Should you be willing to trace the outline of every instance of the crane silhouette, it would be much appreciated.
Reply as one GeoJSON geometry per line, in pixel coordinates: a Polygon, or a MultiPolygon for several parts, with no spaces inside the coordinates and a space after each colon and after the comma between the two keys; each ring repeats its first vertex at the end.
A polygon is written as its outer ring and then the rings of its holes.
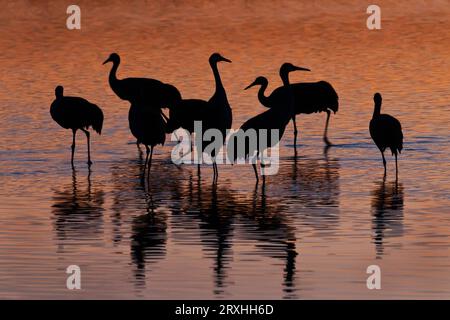
{"type": "Polygon", "coordinates": [[[396,171],[396,178],[398,178],[398,166],[397,159],[398,153],[401,153],[403,146],[403,135],[400,122],[395,118],[387,114],[381,114],[382,97],[380,93],[375,93],[374,98],[374,109],[373,116],[370,122],[369,129],[371,137],[382,154],[384,169],[384,175],[386,175],[386,161],[384,156],[384,152],[388,147],[395,157],[396,171]]]}
{"type": "MultiPolygon", "coordinates": [[[[325,81],[318,81],[320,82],[302,83],[296,83],[290,85],[294,99],[294,115],[293,113],[292,118],[294,129],[294,146],[296,146],[298,132],[296,122],[296,114],[307,114],[325,112],[327,113],[327,118],[323,138],[324,142],[328,146],[332,145],[327,136],[329,121],[332,110],[335,114],[337,112],[339,107],[338,96],[332,85],[325,81]]],[[[279,87],[273,91],[271,95],[267,97],[264,96],[264,91],[266,87],[261,86],[258,96],[260,103],[269,108],[282,106],[286,99],[285,97],[287,88],[284,86],[279,87]]],[[[282,79],[287,76],[280,73],[282,79]]],[[[310,71],[309,69],[303,68],[302,71],[310,71]]]]}
{"type": "Polygon", "coordinates": [[[77,97],[64,96],[64,88],[58,85],[55,89],[55,93],[56,99],[51,103],[50,112],[52,119],[62,127],[66,129],[71,129],[73,134],[73,140],[71,148],[71,164],[74,168],[74,158],[76,134],[76,130],[81,130],[85,133],[87,138],[88,158],[89,167],[92,163],[90,155],[90,134],[88,130],[91,126],[99,135],[101,133],[104,117],[102,110],[96,105],[91,103],[85,99],[77,97]]]}
{"type": "MultiPolygon", "coordinates": [[[[222,135],[221,145],[225,144],[226,131],[231,128],[232,122],[232,111],[227,98],[226,92],[222,83],[217,65],[220,61],[231,63],[229,59],[225,58],[218,53],[213,53],[209,59],[209,63],[213,72],[216,87],[214,93],[211,98],[207,101],[199,99],[184,99],[173,107],[169,109],[169,120],[167,126],[167,130],[169,133],[181,127],[190,133],[194,132],[194,121],[202,121],[202,133],[209,129],[218,129],[222,135]]],[[[218,177],[218,170],[215,158],[216,157],[215,150],[212,150],[211,155],[213,162],[213,167],[214,173],[213,180],[216,181],[218,177]]],[[[209,143],[202,140],[202,146],[196,146],[197,148],[201,147],[202,153],[209,143]]]]}
{"type": "MultiPolygon", "coordinates": [[[[279,143],[284,133],[286,127],[292,116],[294,108],[294,100],[293,93],[290,89],[289,82],[289,73],[296,70],[305,71],[309,69],[295,66],[290,63],[284,63],[280,69],[280,75],[282,75],[283,84],[287,89],[286,93],[291,93],[291,96],[285,94],[282,101],[274,101],[282,105],[272,108],[246,121],[240,128],[241,132],[247,133],[250,130],[256,130],[257,146],[251,146],[246,142],[244,154],[237,150],[235,137],[238,135],[234,134],[230,139],[231,142],[229,152],[233,149],[234,155],[227,154],[230,158],[235,160],[243,157],[246,159],[251,155],[256,154],[255,160],[252,164],[257,182],[258,184],[259,179],[256,164],[260,154],[267,148],[272,147],[279,143]],[[259,130],[267,130],[267,140],[261,145],[259,130]]],[[[260,85],[259,95],[265,96],[262,93],[268,85],[268,80],[264,77],[260,76],[251,84],[244,89],[246,90],[256,85],[260,85]]],[[[265,175],[263,175],[263,183],[265,183],[265,175]]],[[[265,165],[261,163],[261,168],[265,165]]]]}
{"type": "Polygon", "coordinates": [[[141,143],[145,145],[146,149],[146,158],[144,168],[144,177],[146,168],[147,170],[147,178],[149,178],[151,168],[153,151],[154,147],[159,144],[164,145],[166,128],[166,123],[160,111],[155,108],[149,108],[143,107],[137,104],[132,104],[129,110],[129,117],[128,115],[130,131],[137,140],[137,144],[141,143]]]}
{"type": "MultiPolygon", "coordinates": [[[[113,91],[120,99],[128,101],[133,105],[137,106],[154,108],[158,109],[171,107],[177,104],[181,99],[181,95],[177,88],[172,85],[164,83],[158,80],[147,78],[133,78],[117,79],[117,70],[120,64],[120,56],[116,53],[111,53],[107,60],[102,63],[105,64],[111,62],[113,65],[109,74],[109,84],[113,91]]],[[[160,109],[159,111],[164,118],[164,114],[160,109]]],[[[139,141],[136,142],[139,148],[139,141]]]]}
{"type": "Polygon", "coordinates": [[[112,53],[107,60],[103,61],[103,65],[112,61],[113,65],[109,74],[109,84],[113,91],[120,99],[129,101],[131,104],[135,104],[143,106],[148,106],[158,108],[167,108],[177,103],[181,100],[181,95],[177,88],[172,85],[164,83],[158,80],[147,78],[132,78],[118,79],[116,74],[120,63],[120,56],[116,53],[112,53]]]}

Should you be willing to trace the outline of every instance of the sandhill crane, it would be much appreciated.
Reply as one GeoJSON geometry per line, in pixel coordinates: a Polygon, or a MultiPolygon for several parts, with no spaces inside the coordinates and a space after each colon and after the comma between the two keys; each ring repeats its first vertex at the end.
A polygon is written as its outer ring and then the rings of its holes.
{"type": "Polygon", "coordinates": [[[64,88],[61,86],[56,86],[55,93],[56,98],[51,105],[50,112],[52,119],[65,129],[71,129],[73,133],[73,140],[71,148],[71,164],[74,168],[74,157],[76,130],[81,130],[86,134],[88,151],[88,165],[92,165],[90,154],[90,134],[88,130],[91,126],[99,135],[101,133],[104,117],[102,110],[96,105],[91,103],[83,98],[77,97],[64,96],[64,88]]]}
{"type": "MultiPolygon", "coordinates": [[[[223,140],[220,142],[224,143],[226,138],[227,130],[231,128],[232,120],[232,111],[227,98],[226,92],[222,83],[217,65],[220,61],[231,63],[231,60],[225,58],[218,53],[213,53],[209,59],[209,63],[213,72],[216,88],[214,93],[208,101],[197,99],[184,99],[169,111],[168,132],[171,132],[181,127],[192,133],[194,130],[194,121],[202,121],[202,130],[203,132],[209,129],[217,129],[221,132],[223,140]]],[[[210,154],[213,160],[214,182],[218,177],[218,171],[215,158],[217,154],[210,154]]],[[[209,142],[202,141],[201,151],[203,151],[209,142]]]]}
{"type": "MultiPolygon", "coordinates": [[[[256,130],[257,144],[256,149],[252,151],[251,146],[246,145],[244,154],[240,154],[235,145],[236,144],[230,144],[235,147],[229,151],[234,150],[234,156],[232,158],[229,153],[229,158],[235,159],[242,157],[247,158],[256,152],[256,160],[263,151],[266,148],[272,147],[279,143],[284,133],[286,127],[292,116],[294,108],[294,100],[291,90],[290,92],[288,73],[292,71],[299,70],[305,71],[309,69],[295,66],[290,63],[284,63],[280,69],[280,74],[283,74],[283,83],[287,89],[286,93],[291,92],[291,95],[283,95],[283,101],[276,101],[282,105],[277,106],[273,105],[274,107],[246,121],[240,128],[244,133],[251,129],[256,130]],[[266,129],[267,131],[267,140],[261,145],[259,130],[266,129]],[[278,139],[272,140],[272,130],[278,130],[278,139]]],[[[244,89],[246,90],[256,85],[260,85],[264,92],[268,85],[268,80],[264,77],[257,77],[255,81],[244,89]]],[[[257,182],[259,181],[256,165],[256,161],[252,164],[257,182]]],[[[263,175],[263,184],[265,181],[265,175],[263,175]]],[[[230,140],[235,138],[233,135],[230,140]]]]}
{"type": "MultiPolygon", "coordinates": [[[[105,64],[111,62],[113,63],[109,76],[109,84],[115,94],[123,100],[129,101],[133,105],[143,107],[158,108],[156,109],[172,107],[177,104],[181,99],[181,95],[177,88],[172,85],[164,83],[158,80],[146,78],[132,78],[118,79],[116,74],[120,63],[120,56],[116,53],[111,53],[107,60],[102,63],[105,64]]],[[[161,110],[161,116],[165,117],[161,110]]],[[[139,149],[139,141],[136,142],[139,149]]]]}
{"type": "MultiPolygon", "coordinates": [[[[327,137],[328,128],[331,111],[335,113],[337,112],[339,107],[338,96],[332,85],[325,81],[318,81],[320,82],[304,83],[299,83],[291,84],[292,92],[294,96],[294,100],[295,106],[294,111],[295,113],[292,117],[294,128],[294,145],[296,145],[298,132],[296,122],[296,114],[308,114],[320,112],[327,112],[327,118],[324,132],[323,139],[326,145],[330,146],[331,144],[327,137]]],[[[265,88],[261,87],[258,97],[260,101],[265,107],[282,106],[285,100],[286,89],[283,85],[274,90],[270,96],[264,98],[264,92],[265,88]]],[[[287,76],[280,73],[280,78],[286,77],[287,76]]],[[[309,71],[311,70],[303,68],[304,71],[309,71]]]]}
{"type": "Polygon", "coordinates": [[[162,108],[168,108],[175,104],[181,100],[181,95],[178,90],[172,85],[164,83],[158,80],[147,78],[132,78],[118,79],[116,74],[120,63],[120,56],[116,53],[112,53],[107,60],[102,63],[105,64],[109,62],[113,63],[109,76],[109,84],[116,95],[123,100],[127,100],[132,104],[149,107],[162,108]]]}
{"type": "Polygon", "coordinates": [[[400,122],[395,118],[387,114],[381,114],[382,97],[380,93],[375,93],[374,98],[374,109],[373,116],[370,122],[369,129],[371,137],[381,152],[384,166],[384,173],[386,176],[386,161],[384,155],[385,148],[389,148],[394,156],[395,154],[396,172],[396,177],[398,177],[398,170],[397,157],[398,153],[401,153],[403,146],[403,135],[400,122]]]}
{"type": "Polygon", "coordinates": [[[165,139],[166,123],[161,114],[160,110],[153,108],[146,108],[136,104],[132,104],[130,108],[128,117],[130,130],[133,135],[137,140],[137,143],[141,143],[145,145],[146,149],[146,159],[144,167],[144,176],[146,170],[148,165],[147,177],[149,178],[151,167],[153,151],[154,147],[159,144],[164,145],[165,139]]]}

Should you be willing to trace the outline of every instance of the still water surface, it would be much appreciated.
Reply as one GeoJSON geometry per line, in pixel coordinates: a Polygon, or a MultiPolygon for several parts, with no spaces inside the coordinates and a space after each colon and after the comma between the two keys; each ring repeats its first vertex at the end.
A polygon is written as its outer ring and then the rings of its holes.
{"type": "Polygon", "coordinates": [[[450,7],[448,1],[378,1],[382,9],[382,31],[368,31],[364,4],[359,1],[232,1],[226,3],[211,1],[93,2],[79,1],[82,12],[82,30],[70,31],[65,28],[65,1],[30,1],[2,2],[0,30],[0,298],[303,298],[450,298],[449,129],[450,113],[450,7]],[[206,59],[216,50],[234,62],[218,66],[234,113],[234,128],[264,110],[256,100],[256,90],[242,91],[258,75],[268,76],[271,90],[281,84],[277,70],[284,61],[311,68],[312,72],[292,74],[291,81],[330,81],[340,96],[340,111],[331,118],[329,137],[336,145],[325,152],[321,138],[326,115],[297,116],[300,133],[298,156],[294,157],[292,126],[288,128],[280,150],[281,161],[279,174],[269,177],[265,187],[255,186],[252,166],[219,166],[219,184],[212,185],[212,168],[204,166],[200,180],[195,166],[176,167],[169,160],[174,141],[156,149],[150,184],[143,186],[140,179],[143,161],[128,130],[128,104],[115,96],[106,81],[110,66],[100,65],[112,51],[122,55],[119,77],[142,76],[153,77],[176,85],[184,97],[208,99],[214,89],[213,78],[206,59]],[[93,171],[87,171],[85,139],[79,134],[75,171],[70,170],[70,134],[50,119],[49,108],[57,84],[65,85],[66,95],[82,96],[101,106],[106,116],[102,136],[93,136],[93,171]],[[375,90],[384,94],[383,111],[401,119],[405,136],[405,147],[400,159],[399,182],[395,183],[393,158],[388,157],[389,173],[384,182],[381,158],[368,133],[375,90]],[[82,291],[67,291],[65,269],[74,263],[82,269],[82,291]],[[366,268],[374,263],[382,269],[382,291],[366,289],[366,268]]]}

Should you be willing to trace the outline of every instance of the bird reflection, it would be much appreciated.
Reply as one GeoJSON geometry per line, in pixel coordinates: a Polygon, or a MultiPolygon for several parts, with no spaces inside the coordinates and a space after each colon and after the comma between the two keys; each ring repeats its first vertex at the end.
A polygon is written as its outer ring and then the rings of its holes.
{"type": "MultiPolygon", "coordinates": [[[[291,184],[296,191],[293,195],[302,202],[307,207],[328,206],[339,207],[339,171],[340,167],[338,159],[330,159],[327,155],[322,159],[300,159],[296,157],[292,158],[292,166],[290,174],[291,184]]],[[[280,168],[281,173],[280,177],[284,176],[284,168],[280,168]]],[[[286,166],[287,171],[290,166],[286,166]]]]}
{"type": "Polygon", "coordinates": [[[73,169],[71,184],[62,191],[55,191],[52,208],[54,230],[59,243],[59,250],[64,251],[64,244],[73,241],[79,244],[81,240],[87,241],[91,240],[93,242],[101,238],[103,229],[104,193],[101,189],[95,188],[93,189],[91,181],[91,170],[87,176],[87,181],[86,185],[77,181],[77,172],[73,169]]]}
{"type": "Polygon", "coordinates": [[[339,206],[340,186],[339,179],[340,166],[338,158],[330,158],[326,153],[324,158],[318,159],[313,159],[293,157],[289,158],[285,165],[281,166],[278,174],[272,178],[276,184],[280,186],[284,197],[287,197],[288,201],[299,207],[298,210],[299,214],[298,217],[305,226],[312,228],[320,232],[320,236],[333,236],[339,222],[339,206]]]}
{"type": "Polygon", "coordinates": [[[137,267],[134,271],[135,280],[138,286],[145,286],[145,269],[146,263],[164,258],[166,254],[166,249],[167,235],[166,231],[167,227],[167,217],[165,214],[150,212],[133,218],[132,223],[131,250],[131,255],[132,263],[137,267]]]}
{"type": "Polygon", "coordinates": [[[294,279],[296,266],[296,260],[297,254],[295,229],[292,222],[287,215],[283,214],[285,208],[275,202],[273,203],[268,202],[266,194],[265,185],[263,185],[259,197],[257,186],[255,188],[251,205],[245,208],[241,206],[244,232],[245,237],[254,240],[258,241],[256,248],[264,255],[277,259],[283,260],[285,264],[283,279],[283,290],[285,294],[285,298],[295,298],[295,283],[294,279]]]}
{"type": "Polygon", "coordinates": [[[213,270],[214,270],[215,294],[223,294],[226,286],[226,271],[231,258],[231,250],[232,244],[234,216],[233,211],[235,206],[233,196],[227,188],[223,187],[219,187],[216,183],[211,184],[201,184],[201,180],[198,179],[195,188],[193,179],[190,179],[188,192],[190,200],[187,209],[199,223],[201,241],[208,255],[212,254],[215,258],[213,270]]]}
{"type": "Polygon", "coordinates": [[[145,198],[142,196],[145,192],[144,186],[141,182],[143,172],[144,162],[142,150],[138,149],[139,157],[137,158],[125,159],[114,163],[111,169],[112,175],[112,183],[113,183],[111,215],[113,245],[117,247],[121,242],[123,238],[123,233],[126,232],[122,227],[123,217],[135,213],[136,207],[145,210],[146,206],[145,198]]]}
{"type": "Polygon", "coordinates": [[[404,200],[403,185],[396,180],[386,184],[386,178],[384,177],[382,181],[378,183],[372,193],[372,217],[373,240],[375,244],[377,258],[381,258],[384,253],[384,246],[385,238],[390,237],[403,236],[403,216],[404,200]]]}
{"type": "Polygon", "coordinates": [[[165,258],[166,254],[167,232],[167,219],[169,214],[178,214],[181,196],[179,189],[179,182],[183,179],[183,174],[173,167],[175,166],[168,162],[155,161],[152,165],[152,178],[149,182],[145,179],[143,154],[138,150],[139,154],[138,158],[123,159],[117,162],[112,166],[113,198],[112,210],[113,236],[113,242],[119,244],[124,234],[129,233],[122,228],[123,220],[127,220],[125,227],[131,219],[131,234],[130,249],[131,261],[134,266],[133,275],[135,279],[134,283],[138,289],[146,286],[147,265],[165,258]]]}
{"type": "Polygon", "coordinates": [[[217,296],[226,294],[228,270],[232,259],[232,245],[237,237],[256,242],[256,254],[260,254],[284,261],[285,265],[283,273],[283,290],[287,297],[294,296],[295,286],[294,278],[297,252],[295,230],[287,216],[283,212],[287,209],[276,203],[268,203],[264,185],[259,195],[257,184],[251,197],[243,196],[222,185],[212,184],[202,184],[200,180],[190,179],[187,192],[187,205],[183,208],[194,219],[198,221],[201,239],[201,243],[204,245],[205,251],[214,256],[214,275],[215,287],[214,292],[217,296]],[[240,230],[236,232],[237,225],[240,230]]]}

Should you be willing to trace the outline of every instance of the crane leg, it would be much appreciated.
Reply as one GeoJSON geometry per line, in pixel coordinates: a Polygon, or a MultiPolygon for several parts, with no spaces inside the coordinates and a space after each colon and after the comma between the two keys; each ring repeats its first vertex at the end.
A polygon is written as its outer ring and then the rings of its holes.
{"type": "Polygon", "coordinates": [[[74,167],[74,155],[75,149],[76,131],[75,129],[71,131],[73,131],[73,141],[71,147],[71,163],[73,169],[74,167]]]}
{"type": "Polygon", "coordinates": [[[150,148],[150,155],[149,159],[148,164],[147,179],[149,180],[151,168],[152,162],[153,147],[154,148],[152,145],[150,148]]]}
{"type": "Polygon", "coordinates": [[[331,146],[332,145],[330,141],[328,140],[327,136],[329,121],[331,113],[330,110],[327,110],[327,114],[326,125],[325,127],[323,139],[325,143],[327,146],[331,146]]]}
{"type": "Polygon", "coordinates": [[[214,172],[214,182],[217,182],[218,178],[218,171],[217,164],[214,160],[213,164],[214,172]]]}
{"type": "Polygon", "coordinates": [[[256,163],[253,163],[252,165],[253,167],[256,179],[256,183],[260,182],[259,181],[259,179],[257,171],[256,163]]]}
{"type": "Polygon", "coordinates": [[[87,140],[88,157],[88,166],[91,166],[92,164],[91,158],[90,155],[90,135],[89,131],[88,131],[84,129],[81,130],[86,134],[87,140]]]}
{"type": "Polygon", "coordinates": [[[396,171],[396,182],[398,179],[398,164],[397,157],[397,153],[395,153],[395,157],[396,171]]]}
{"type": "Polygon", "coordinates": [[[146,145],[145,144],[146,150],[146,158],[145,162],[144,167],[143,177],[145,177],[145,175],[147,168],[148,161],[150,152],[150,148],[146,145]]]}
{"type": "Polygon", "coordinates": [[[296,122],[296,118],[295,114],[292,118],[294,129],[294,147],[295,149],[297,144],[297,140],[298,132],[296,122]]]}
{"type": "MultiPolygon", "coordinates": [[[[264,158],[261,158],[260,160],[261,174],[263,181],[263,186],[265,183],[265,175],[266,177],[265,170],[266,165],[263,161],[264,158]]],[[[259,153],[258,151],[257,157],[259,158],[259,153]]],[[[296,153],[296,148],[295,150],[295,155],[296,153]]]]}
{"type": "Polygon", "coordinates": [[[384,175],[386,175],[386,161],[384,156],[384,152],[381,152],[382,154],[383,163],[384,167],[384,175]]]}

